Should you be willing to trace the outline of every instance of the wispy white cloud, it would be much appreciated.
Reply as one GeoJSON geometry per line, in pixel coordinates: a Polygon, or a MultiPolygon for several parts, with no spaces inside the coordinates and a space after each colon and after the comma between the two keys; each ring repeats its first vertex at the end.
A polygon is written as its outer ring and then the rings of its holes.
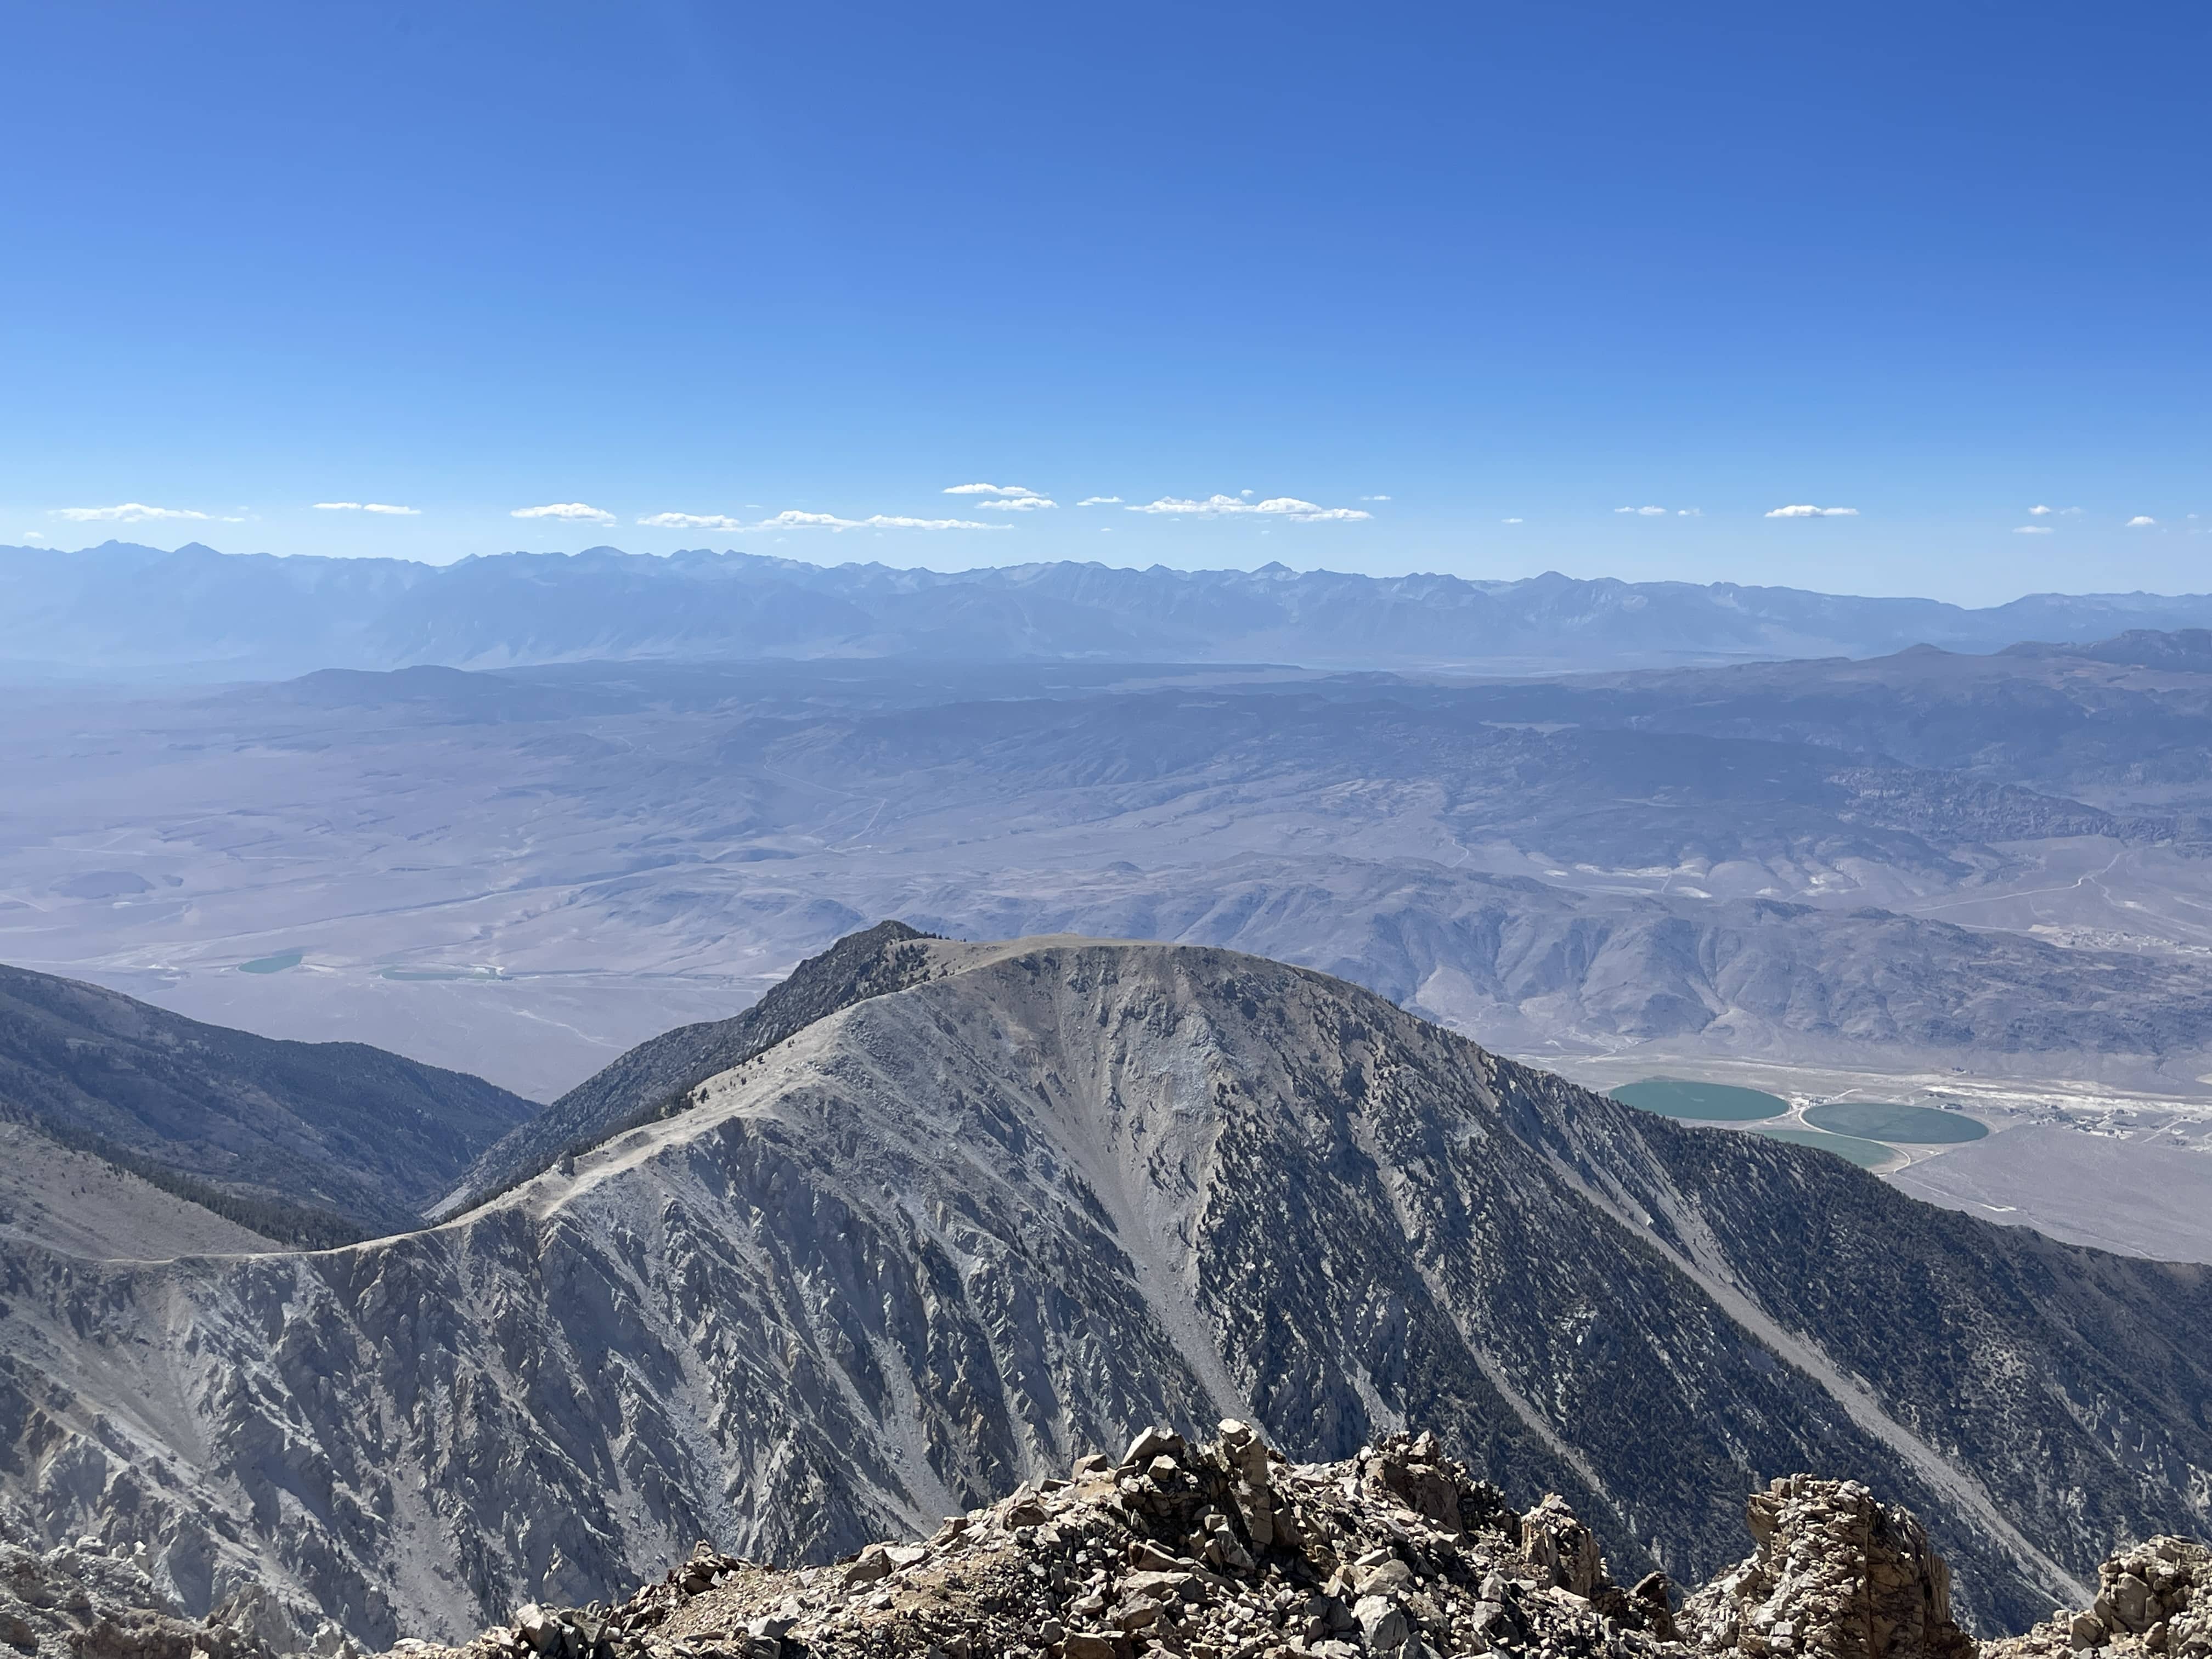
{"type": "Polygon", "coordinates": [[[1149,503],[1128,505],[1124,510],[1155,514],[1210,517],[1250,514],[1279,517],[1299,522],[1364,520],[1373,516],[1361,508],[1325,507],[1297,498],[1281,497],[1254,501],[1219,494],[1203,499],[1162,498],[1149,503]]]}
{"type": "MultiPolygon", "coordinates": [[[[1011,526],[952,519],[933,519],[910,516],[878,514],[860,518],[848,518],[832,514],[787,509],[754,523],[724,514],[705,514],[665,512],[641,517],[635,522],[641,526],[684,530],[713,530],[732,533],[799,529],[838,532],[861,529],[955,530],[1004,531],[1011,526]]],[[[994,501],[981,505],[999,506],[994,501]]]]}
{"type": "Polygon", "coordinates": [[[1389,494],[1362,495],[1358,499],[1363,501],[1370,502],[1390,502],[1394,498],[1389,494]]]}
{"type": "Polygon", "coordinates": [[[1029,512],[1042,509],[1056,508],[1059,504],[1053,500],[1034,495],[1021,495],[982,501],[977,504],[981,508],[1012,512],[1029,512]]]}
{"type": "Polygon", "coordinates": [[[724,514],[697,514],[676,512],[664,512],[638,518],[635,522],[641,526],[675,529],[711,529],[729,532],[743,532],[751,527],[743,521],[724,514]]]}
{"type": "Polygon", "coordinates": [[[1639,516],[1665,516],[1668,510],[1662,507],[1652,505],[1639,507],[1620,507],[1613,510],[1618,514],[1631,514],[1639,516]]]}
{"type": "Polygon", "coordinates": [[[375,502],[328,501],[313,503],[315,510],[338,511],[359,511],[379,514],[404,516],[418,516],[421,510],[409,506],[375,502]]]}
{"type": "Polygon", "coordinates": [[[26,541],[45,540],[46,537],[43,533],[33,530],[21,532],[26,541]]]}
{"type": "Polygon", "coordinates": [[[1037,493],[1024,486],[1005,486],[987,483],[971,483],[946,488],[942,493],[958,495],[1033,496],[1037,493]]]}
{"type": "Polygon", "coordinates": [[[840,531],[865,528],[940,531],[952,530],[1000,531],[1010,529],[1011,526],[948,519],[930,519],[898,515],[874,515],[863,519],[845,519],[834,514],[786,510],[762,522],[758,529],[816,528],[840,531]]]}
{"type": "Polygon", "coordinates": [[[1676,509],[1676,516],[1683,516],[1703,517],[1702,510],[1694,507],[1684,509],[1676,509]]]}
{"type": "Polygon", "coordinates": [[[2048,505],[2039,504],[2033,506],[2027,510],[2030,514],[2035,516],[2050,515],[2056,510],[2048,505]]]}
{"type": "Polygon", "coordinates": [[[1525,519],[1519,517],[1510,517],[1501,520],[1502,523],[1512,525],[1522,524],[1525,522],[1525,519]]]}
{"type": "Polygon", "coordinates": [[[1096,495],[1084,499],[1078,502],[1079,507],[1097,505],[1112,505],[1123,504],[1122,499],[1117,495],[1096,495]]]}
{"type": "Polygon", "coordinates": [[[1858,516],[1858,509],[1847,507],[1822,507],[1807,504],[1793,504],[1768,511],[1764,516],[1771,519],[1798,519],[1834,516],[1858,516]]]}
{"type": "Polygon", "coordinates": [[[611,525],[617,522],[616,514],[582,502],[565,502],[511,510],[511,517],[527,520],[544,519],[611,525]]]}
{"type": "Polygon", "coordinates": [[[2046,535],[2055,533],[2053,527],[2049,526],[2038,524],[2016,526],[2012,533],[2034,535],[2046,535]]]}
{"type": "Polygon", "coordinates": [[[67,507],[55,510],[57,516],[75,522],[112,522],[127,524],[163,520],[207,520],[210,516],[199,511],[150,506],[143,503],[131,502],[107,507],[67,507]]]}
{"type": "Polygon", "coordinates": [[[2148,527],[2154,526],[2157,521],[2153,516],[2138,514],[2127,520],[2126,527],[2148,527]]]}

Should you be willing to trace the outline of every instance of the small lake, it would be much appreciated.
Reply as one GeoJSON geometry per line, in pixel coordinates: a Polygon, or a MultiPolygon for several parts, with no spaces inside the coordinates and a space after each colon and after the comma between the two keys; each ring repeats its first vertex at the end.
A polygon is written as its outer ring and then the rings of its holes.
{"type": "Polygon", "coordinates": [[[1751,1122],[1781,1115],[1788,1110],[1787,1103],[1768,1093],[1747,1088],[1662,1078],[1656,1078],[1613,1088],[1610,1097],[1632,1108],[1673,1118],[1692,1121],[1751,1122]]]}
{"type": "Polygon", "coordinates": [[[1814,1130],[1778,1127],[1753,1129],[1751,1133],[1830,1152],[1868,1170],[1875,1167],[1895,1155],[1890,1147],[1869,1140],[1814,1130]]]}
{"type": "Polygon", "coordinates": [[[1809,1109],[1804,1115],[1807,1121],[1820,1128],[1844,1135],[1901,1144],[1954,1144],[1980,1139],[1990,1133],[1985,1125],[1963,1113],[1892,1103],[1841,1102],[1809,1109]]]}
{"type": "Polygon", "coordinates": [[[283,972],[298,966],[303,959],[304,951],[292,951],[259,958],[240,964],[239,971],[251,974],[264,975],[283,972]]]}

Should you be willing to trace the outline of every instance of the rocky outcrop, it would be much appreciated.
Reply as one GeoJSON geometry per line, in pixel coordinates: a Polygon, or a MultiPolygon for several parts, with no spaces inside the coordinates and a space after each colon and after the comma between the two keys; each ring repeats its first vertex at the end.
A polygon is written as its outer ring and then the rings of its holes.
{"type": "Polygon", "coordinates": [[[2099,1569],[2099,1593],[2090,1607],[2059,1613],[2021,1638],[1990,1644],[1984,1650],[1985,1659],[2063,1659],[2094,1651],[2120,1659],[2156,1655],[2160,1659],[2203,1659],[2212,1653],[2212,1548],[2196,1540],[2161,1535],[2109,1557],[2099,1569]]]}
{"type": "Polygon", "coordinates": [[[1442,1452],[1433,1435],[1393,1435],[1337,1465],[1291,1465],[1243,1423],[1228,1420],[1218,1439],[1194,1446],[1169,1430],[1141,1432],[1119,1459],[1086,1455],[1066,1475],[1025,1484],[998,1504],[949,1517],[925,1542],[872,1545],[832,1566],[784,1571],[702,1551],[620,1607],[557,1614],[532,1607],[465,1648],[466,1659],[556,1658],[572,1647],[594,1659],[665,1659],[705,1651],[747,1655],[1051,1656],[1051,1659],[1131,1659],[1135,1653],[1383,1655],[1394,1659],[1529,1649],[1565,1656],[1660,1652],[1666,1603],[1612,1587],[1593,1551],[1579,1591],[1563,1585],[1553,1534],[1575,1523],[1554,1498],[1538,1511],[1547,1525],[1531,1532],[1491,1487],[1442,1452]]]}
{"type": "Polygon", "coordinates": [[[1973,1645],[1950,1620],[1943,1567],[1910,1515],[1876,1504],[1861,1486],[1796,1477],[1752,1500],[1758,1554],[1693,1599],[1679,1631],[1661,1575],[1626,1589],[1612,1582],[1594,1537],[1556,1494],[1521,1516],[1428,1435],[1392,1434],[1338,1464],[1291,1464],[1242,1421],[1225,1421],[1217,1439],[1196,1446],[1165,1429],[1140,1433],[1117,1462],[1095,1454],[988,1507],[947,1517],[927,1541],[873,1544],[830,1566],[779,1571],[707,1547],[621,1606],[556,1612],[533,1605],[460,1649],[417,1659],[690,1659],[711,1653],[745,1659],[1439,1659],[1439,1656],[1543,1656],[1553,1659],[1698,1659],[1708,1654],[1834,1656],[1836,1659],[1973,1659],[1973,1645]]]}
{"type": "Polygon", "coordinates": [[[163,1595],[149,1574],[145,1547],[112,1552],[97,1536],[87,1535],[40,1552],[0,1526],[0,1644],[33,1659],[273,1659],[276,1655],[312,1651],[321,1659],[349,1659],[356,1651],[334,1626],[323,1626],[312,1642],[303,1638],[275,1597],[260,1586],[246,1587],[202,1619],[187,1618],[163,1595]]]}
{"type": "Polygon", "coordinates": [[[1973,1659],[1975,1644],[1952,1620],[1948,1569],[1911,1513],[1879,1502],[1863,1485],[1797,1475],[1778,1480],[1747,1502],[1747,1522],[1757,1547],[1751,1557],[1692,1596],[1681,1619],[1703,1650],[1763,1659],[1802,1655],[1807,1659],[1973,1659]]]}
{"type": "Polygon", "coordinates": [[[731,1018],[675,1028],[631,1049],[481,1152],[453,1192],[431,1211],[433,1217],[445,1215],[501,1192],[625,1130],[680,1110],[690,1091],[836,1012],[860,1000],[905,988],[929,975],[927,952],[908,948],[924,936],[898,921],[888,921],[838,940],[832,947],[804,961],[753,1006],[731,1018]]]}

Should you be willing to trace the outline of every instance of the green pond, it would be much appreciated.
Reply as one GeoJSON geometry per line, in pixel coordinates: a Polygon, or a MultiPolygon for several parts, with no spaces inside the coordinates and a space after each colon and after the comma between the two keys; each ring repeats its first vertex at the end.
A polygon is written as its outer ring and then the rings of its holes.
{"type": "Polygon", "coordinates": [[[1781,1115],[1789,1109],[1785,1102],[1771,1095],[1752,1089],[1663,1078],[1656,1078],[1613,1088],[1611,1097],[1635,1109],[1673,1118],[1704,1121],[1755,1121],[1781,1115]]]}
{"type": "Polygon", "coordinates": [[[240,972],[264,975],[281,972],[297,967],[303,959],[304,951],[295,950],[256,959],[239,965],[240,972]]]}
{"type": "Polygon", "coordinates": [[[1873,1141],[1818,1131],[1778,1127],[1756,1128],[1749,1132],[1770,1138],[1815,1147],[1834,1153],[1863,1168],[1871,1169],[1893,1157],[1891,1148],[1873,1141]]]}
{"type": "Polygon", "coordinates": [[[1818,1127],[1843,1135],[1903,1144],[1953,1144],[1980,1139],[1989,1133],[1986,1126],[1963,1113],[1892,1103],[1841,1102],[1808,1109],[1805,1118],[1818,1127]]]}

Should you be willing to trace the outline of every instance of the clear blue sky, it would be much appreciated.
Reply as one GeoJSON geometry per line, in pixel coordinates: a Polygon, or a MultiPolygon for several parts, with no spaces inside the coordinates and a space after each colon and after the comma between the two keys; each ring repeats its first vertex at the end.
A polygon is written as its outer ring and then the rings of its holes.
{"type": "Polygon", "coordinates": [[[172,4],[7,5],[0,181],[0,541],[204,540],[228,550],[452,556],[507,548],[720,546],[949,567],[1063,556],[1167,563],[1749,580],[1987,601],[2038,588],[2212,588],[2212,6],[2072,3],[1199,5],[531,3],[172,4]],[[786,512],[1005,525],[999,530],[643,526],[672,512],[752,526],[786,512]],[[1369,514],[1127,510],[1217,495],[1369,514]],[[1058,505],[1011,511],[951,485],[1021,486],[1058,505]],[[208,516],[135,522],[62,516],[129,503],[208,516]],[[614,522],[511,514],[583,503],[614,522]],[[1774,520],[1787,505],[1856,511],[1774,520]]]}

